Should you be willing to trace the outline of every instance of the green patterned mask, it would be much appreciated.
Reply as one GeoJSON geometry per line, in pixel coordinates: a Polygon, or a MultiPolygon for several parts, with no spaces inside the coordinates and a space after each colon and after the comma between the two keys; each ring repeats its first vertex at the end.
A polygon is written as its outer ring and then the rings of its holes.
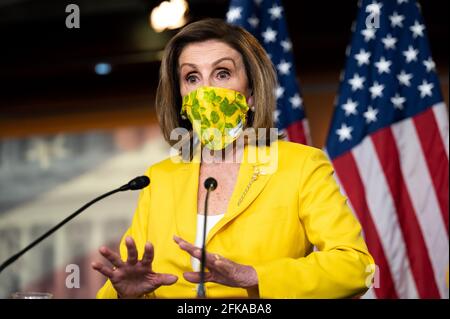
{"type": "Polygon", "coordinates": [[[203,86],[191,92],[183,97],[183,102],[181,110],[181,114],[189,119],[192,124],[194,132],[197,134],[202,144],[212,150],[221,150],[236,140],[243,130],[246,123],[246,116],[249,108],[244,95],[236,91],[228,89],[215,87],[207,87],[203,86]]]}

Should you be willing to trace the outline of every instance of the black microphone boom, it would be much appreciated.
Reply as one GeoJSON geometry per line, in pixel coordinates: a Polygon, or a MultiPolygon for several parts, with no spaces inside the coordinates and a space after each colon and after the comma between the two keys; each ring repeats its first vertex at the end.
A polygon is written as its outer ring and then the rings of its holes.
{"type": "Polygon", "coordinates": [[[135,178],[128,183],[116,189],[106,193],[94,199],[63,220],[58,224],[38,238],[19,252],[12,256],[7,260],[0,265],[0,273],[7,267],[32,248],[50,235],[72,219],[78,215],[87,208],[98,201],[115,193],[123,191],[132,190],[136,190],[144,188],[150,184],[150,179],[146,176],[140,176],[135,178]]]}
{"type": "Polygon", "coordinates": [[[150,180],[149,177],[145,176],[139,176],[135,178],[128,183],[124,185],[119,188],[119,191],[136,190],[138,190],[144,188],[150,184],[150,180]]]}
{"type": "Polygon", "coordinates": [[[200,280],[197,291],[197,297],[201,298],[205,298],[206,294],[205,293],[205,289],[204,285],[205,279],[205,272],[206,250],[205,244],[206,240],[207,221],[208,211],[208,204],[209,196],[210,192],[215,190],[218,184],[215,178],[209,177],[204,181],[204,186],[207,191],[205,199],[204,217],[203,232],[202,244],[201,259],[200,280]]]}

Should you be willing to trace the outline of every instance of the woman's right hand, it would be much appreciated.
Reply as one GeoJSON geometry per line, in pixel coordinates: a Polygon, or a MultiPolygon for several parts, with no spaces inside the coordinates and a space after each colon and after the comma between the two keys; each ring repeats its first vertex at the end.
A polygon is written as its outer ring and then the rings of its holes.
{"type": "Polygon", "coordinates": [[[138,261],[138,255],[135,243],[131,237],[126,237],[125,242],[128,252],[128,258],[126,262],[123,262],[118,254],[103,246],[98,250],[114,267],[109,267],[99,262],[93,262],[91,267],[109,279],[120,298],[141,298],[145,293],[150,293],[162,285],[172,285],[178,280],[177,276],[169,274],[163,274],[152,272],[152,263],[154,255],[154,249],[151,243],[146,243],[142,260],[138,261]]]}

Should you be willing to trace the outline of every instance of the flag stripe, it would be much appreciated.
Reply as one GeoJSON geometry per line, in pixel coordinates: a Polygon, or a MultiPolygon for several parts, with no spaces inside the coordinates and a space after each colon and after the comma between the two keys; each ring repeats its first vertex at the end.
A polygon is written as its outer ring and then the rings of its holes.
{"type": "Polygon", "coordinates": [[[305,126],[306,120],[300,120],[293,123],[287,127],[288,137],[290,141],[299,143],[304,144],[308,144],[306,134],[308,134],[305,126]]]}
{"type": "MultiPolygon", "coordinates": [[[[448,298],[448,253],[448,209],[449,173],[448,166],[449,130],[447,109],[440,91],[439,78],[434,67],[426,32],[425,24],[416,0],[400,1],[384,1],[360,0],[358,16],[354,24],[351,44],[348,48],[346,66],[340,84],[326,146],[330,160],[352,151],[365,188],[366,200],[389,263],[397,295],[401,298],[448,298]],[[375,29],[367,23],[368,13],[379,15],[379,24],[375,29]]],[[[353,187],[358,185],[346,185],[347,193],[353,187]]],[[[340,175],[347,174],[343,170],[340,175]]]]}
{"type": "MultiPolygon", "coordinates": [[[[362,181],[362,186],[365,190],[365,199],[369,208],[367,214],[371,214],[376,229],[382,244],[393,280],[396,294],[404,298],[417,298],[418,294],[408,257],[407,249],[397,216],[396,209],[394,203],[395,199],[390,192],[381,164],[378,159],[374,144],[370,137],[366,137],[361,144],[354,148],[352,152],[355,159],[356,166],[362,181]]],[[[381,280],[381,288],[387,290],[392,289],[381,280]]],[[[349,185],[353,188],[357,185],[349,185]]]]}
{"type": "MultiPolygon", "coordinates": [[[[418,140],[419,139],[415,124],[416,118],[403,121],[392,126],[392,130],[399,152],[401,167],[408,193],[415,195],[410,197],[422,232],[433,269],[434,279],[439,289],[441,297],[445,295],[445,279],[446,265],[449,255],[448,234],[442,221],[438,202],[427,166],[424,154],[418,140]]],[[[434,117],[431,108],[428,112],[432,118],[434,117]]]]}
{"type": "Polygon", "coordinates": [[[433,108],[433,110],[437,124],[438,125],[441,138],[444,144],[445,151],[447,155],[447,161],[449,157],[449,128],[447,107],[446,107],[445,103],[437,103],[433,108]]]}
{"type": "Polygon", "coordinates": [[[333,164],[335,168],[337,177],[338,177],[345,191],[364,230],[365,237],[370,253],[373,255],[375,262],[378,266],[381,285],[379,288],[375,288],[375,292],[378,298],[397,298],[397,296],[388,262],[373,220],[370,213],[366,200],[365,188],[358,172],[354,157],[351,153],[347,153],[342,156],[334,159],[333,164]]]}
{"type": "Polygon", "coordinates": [[[385,128],[371,135],[371,137],[375,146],[376,152],[384,172],[391,193],[393,198],[399,222],[405,241],[407,247],[407,251],[411,267],[418,291],[421,298],[439,298],[439,292],[434,278],[433,271],[423,236],[405,182],[401,173],[399,150],[396,147],[395,139],[390,128],[385,128]]]}
{"type": "MultiPolygon", "coordinates": [[[[438,126],[434,114],[432,107],[414,118],[414,123],[418,133],[418,137],[424,153],[426,161],[431,177],[430,185],[434,185],[434,190],[436,194],[438,201],[442,218],[443,219],[448,240],[448,195],[449,183],[448,158],[445,151],[445,147],[441,138],[438,126]]],[[[438,222],[438,220],[433,220],[433,222],[438,222]]]]}

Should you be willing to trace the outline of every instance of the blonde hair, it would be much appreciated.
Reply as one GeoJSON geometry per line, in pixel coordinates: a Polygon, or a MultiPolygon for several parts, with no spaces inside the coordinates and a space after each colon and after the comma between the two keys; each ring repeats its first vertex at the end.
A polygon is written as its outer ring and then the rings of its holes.
{"type": "Polygon", "coordinates": [[[165,139],[171,146],[178,142],[170,139],[171,132],[175,129],[181,127],[187,129],[192,136],[192,126],[189,121],[181,117],[180,112],[182,101],[180,91],[178,64],[179,55],[187,44],[214,39],[224,42],[242,55],[250,89],[253,93],[255,112],[249,111],[247,126],[255,129],[262,128],[269,129],[273,127],[273,112],[276,106],[275,90],[276,84],[276,73],[273,65],[267,54],[256,38],[243,28],[229,24],[219,19],[205,19],[190,24],[185,27],[170,40],[165,49],[160,68],[160,77],[156,95],[156,110],[159,123],[165,139]]]}

